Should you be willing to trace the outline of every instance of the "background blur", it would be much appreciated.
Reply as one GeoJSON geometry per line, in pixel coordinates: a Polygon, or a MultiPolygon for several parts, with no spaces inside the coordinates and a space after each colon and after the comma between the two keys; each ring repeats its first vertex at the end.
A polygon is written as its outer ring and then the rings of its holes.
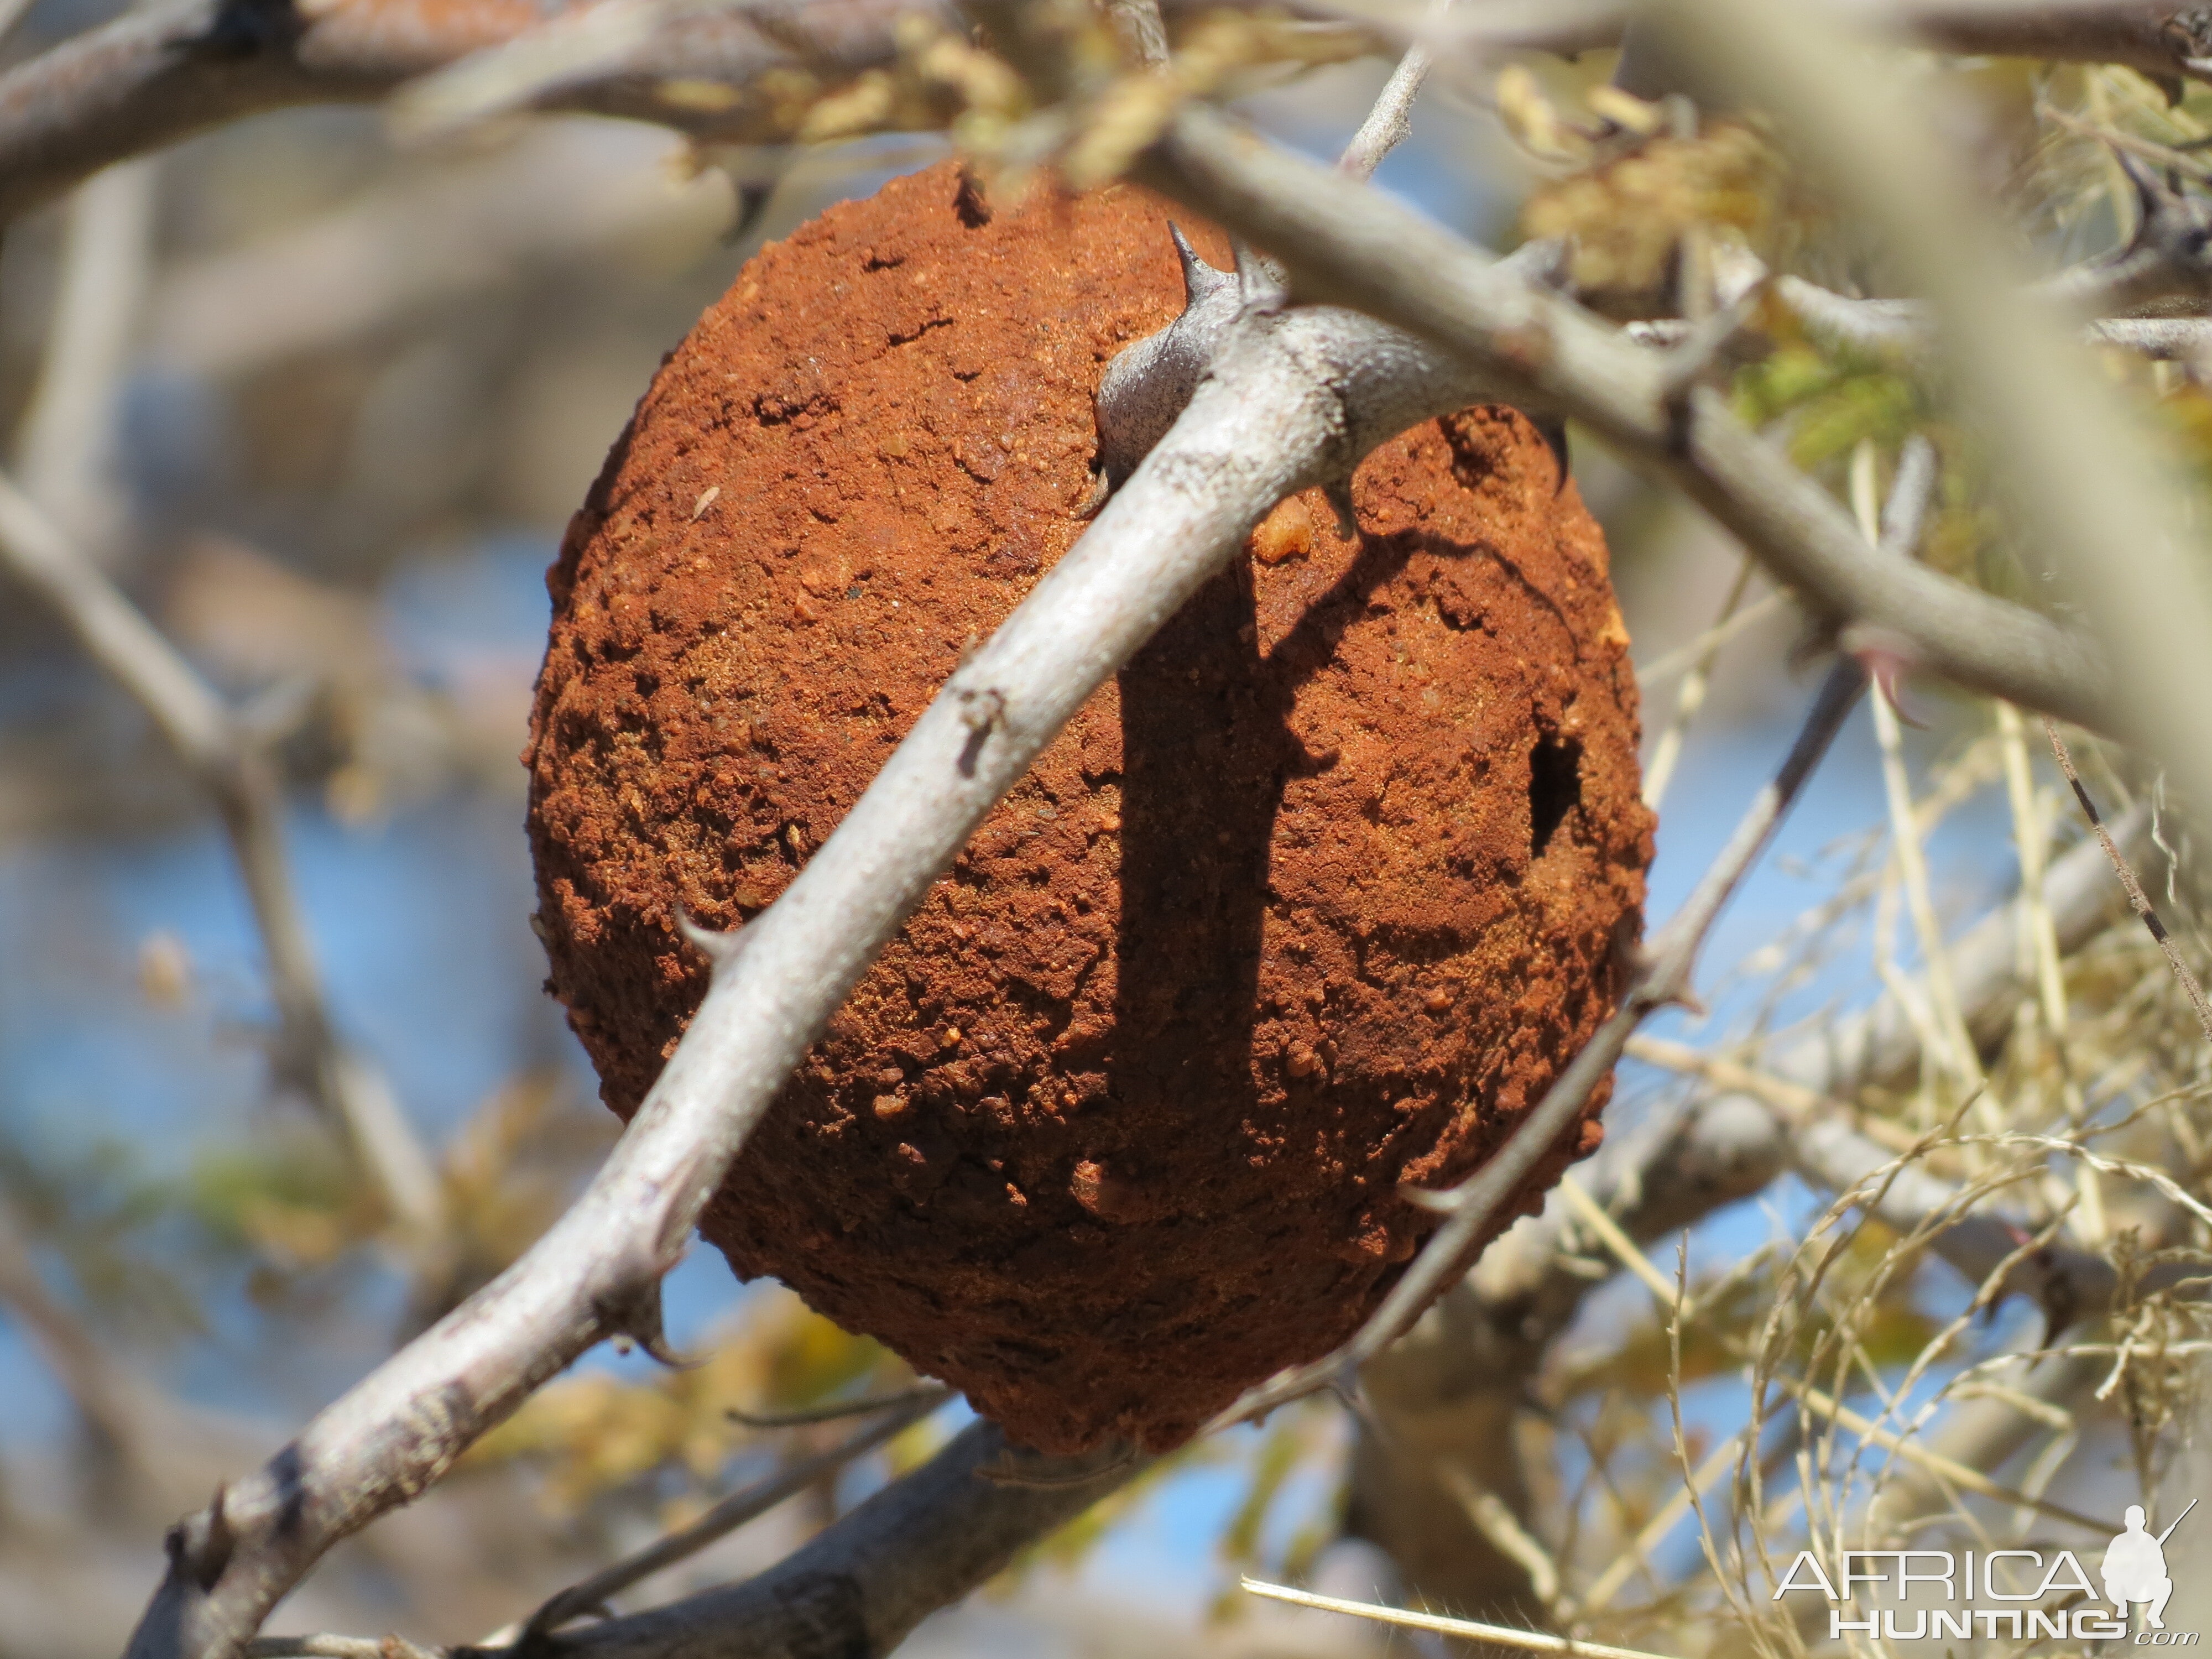
{"type": "MultiPolygon", "coordinates": [[[[432,1148],[465,1232],[465,1289],[527,1243],[612,1141],[589,1070],[540,984],[517,755],[548,613],[542,577],[564,524],[658,363],[763,238],[945,153],[933,140],[830,145],[781,170],[744,225],[732,179],[657,130],[583,119],[519,120],[430,147],[396,146],[374,109],[258,118],[112,173],[10,230],[0,252],[0,440],[19,478],[280,746],[289,855],[338,1027],[378,1066],[432,1148]]],[[[271,1069],[268,981],[240,883],[210,806],[142,717],[19,592],[0,589],[0,1656],[112,1652],[155,1576],[161,1528],[365,1370],[423,1311],[321,1120],[271,1069]]],[[[672,1338],[708,1364],[676,1376],[602,1351],[493,1438],[455,1480],[347,1547],[277,1619],[279,1627],[478,1634],[769,1466],[842,1431],[745,1429],[726,1409],[789,1407],[897,1381],[896,1364],[696,1250],[670,1285],[672,1338]]],[[[1237,1570],[1304,1573],[1363,1596],[1390,1574],[1373,1548],[1338,1540],[1347,1423],[1324,1401],[1194,1452],[913,1638],[917,1654],[1360,1654],[1382,1638],[1339,1620],[1260,1609],[1231,1592],[1237,1570]]],[[[1863,710],[1707,955],[1711,1033],[1862,1003],[1915,948],[1897,921],[1879,757],[1863,710]]],[[[1650,916],[1669,914],[1778,756],[1812,688],[1790,662],[1792,612],[1773,604],[1729,637],[1667,793],[1650,916]]],[[[1648,1516],[1674,1481],[1649,1295],[1625,1278],[1592,1297],[1565,1348],[1576,1373],[1554,1400],[1559,1512],[1572,1512],[1614,1450],[1622,1517],[1648,1516]]],[[[1582,443],[1580,487],[1607,525],[1656,741],[1676,708],[1686,647],[1724,613],[1741,565],[1733,547],[1582,443]]],[[[1969,918],[2015,879],[2013,830],[1982,708],[1917,693],[1905,745],[1917,788],[1936,798],[1932,887],[1947,921],[1969,918]]],[[[1504,246],[1544,168],[1497,118],[1493,88],[1437,82],[1379,181],[1476,239],[1504,246]]],[[[949,1432],[945,1413],[658,1582],[649,1600],[763,1563],[949,1432]]],[[[1375,94],[1383,64],[1329,68],[1248,107],[1279,136],[1333,155],[1375,94]]],[[[1715,1219],[1688,1243],[1692,1279],[1801,1230],[1820,1205],[1787,1184],[1715,1219]]],[[[1900,422],[1894,381],[1844,381],[1821,410],[1825,465],[1900,422]]],[[[2095,180],[2038,198],[2053,258],[2114,234],[2095,180]]],[[[2065,1453],[2071,1490],[2127,1502],[2119,1432],[2106,1424],[2065,1453]]],[[[1718,1364],[1682,1394],[1688,1436],[1705,1446],[1741,1407],[1741,1385],[1718,1364]]],[[[1924,1328],[1959,1309],[1966,1288],[1929,1267],[1893,1292],[1896,1317],[1924,1328]]],[[[11,61],[106,15],[100,6],[46,0],[7,41],[11,61]]],[[[1677,1080],[1632,1063],[1611,1113],[1624,1123],[1672,1097],[1677,1080]]],[[[1601,56],[1530,68],[1554,99],[1605,78],[1601,56]]],[[[1980,91],[1993,128],[2031,89],[1994,71],[1980,91]]],[[[2089,100],[2118,70],[2069,74],[2032,94],[2089,100]]],[[[1662,1540],[1662,1567],[1695,1568],[1693,1521],[1662,1540]]],[[[2050,824],[2078,834],[2041,767],[2050,824]]],[[[2089,759],[2112,809],[2128,791],[2089,759]]]]}

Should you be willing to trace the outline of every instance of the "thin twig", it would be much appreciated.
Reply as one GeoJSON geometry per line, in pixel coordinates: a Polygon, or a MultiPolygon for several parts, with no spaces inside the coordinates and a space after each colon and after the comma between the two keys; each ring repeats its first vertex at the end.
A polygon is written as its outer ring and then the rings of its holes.
{"type": "MultiPolygon", "coordinates": [[[[1661,809],[1690,727],[1703,708],[1710,672],[1730,631],[1730,624],[1756,568],[1754,560],[1744,558],[1729,588],[1715,623],[1704,633],[1678,690],[1673,715],[1654,748],[1650,765],[1646,768],[1643,792],[1644,803],[1656,812],[1661,809]]],[[[1649,677],[1639,675],[1639,684],[1649,684],[1649,677]]]]}
{"type": "Polygon", "coordinates": [[[821,1479],[893,1438],[944,1404],[951,1393],[942,1388],[912,1391],[879,1418],[830,1448],[788,1466],[770,1477],[721,1500],[697,1519],[550,1598],[526,1623],[520,1639],[525,1645],[555,1631],[574,1619],[599,1607],[627,1588],[696,1553],[821,1479]]]}
{"type": "Polygon", "coordinates": [[[2212,1009],[2202,986],[2156,913],[2133,871],[2114,842],[2075,766],[2056,723],[2046,716],[2044,724],[2056,758],[2124,887],[2130,904],[2162,952],[2189,999],[2208,1042],[2212,1042],[2212,1009]]]}
{"type": "Polygon", "coordinates": [[[1248,1577],[1241,1579],[1241,1587],[1248,1592],[1296,1606],[1350,1615],[1402,1627],[1466,1638],[1480,1643],[1542,1654],[1572,1656],[1576,1659],[1664,1659],[1648,1651],[1565,1638],[1553,1634],[1399,1609],[1319,1595],[1248,1577]]]}
{"type": "MultiPolygon", "coordinates": [[[[1424,41],[1409,46],[1386,81],[1371,109],[1337,161],[1338,171],[1362,181],[1370,180],[1382,160],[1410,134],[1410,111],[1434,63],[1434,51],[1424,41]]],[[[1431,23],[1447,15],[1452,0],[1433,0],[1425,20],[1431,23]]]]}
{"type": "Polygon", "coordinates": [[[1802,1085],[1683,1043],[1638,1035],[1624,1049],[1630,1057],[1680,1073],[1704,1077],[1718,1089],[1757,1098],[1788,1121],[1802,1123],[1826,1115],[1845,1121],[1859,1133],[1893,1152],[1909,1152],[1919,1144],[1921,1138],[1903,1127],[1883,1119],[1867,1117],[1802,1085]]]}
{"type": "Polygon", "coordinates": [[[1791,750],[1773,781],[1763,788],[1694,891],[1645,951],[1645,966],[1615,1011],[1565,1069],[1496,1154],[1460,1186],[1431,1196],[1428,1203],[1447,1218],[1358,1332],[1330,1355],[1252,1389],[1218,1416],[1209,1429],[1224,1428],[1325,1387],[1367,1362],[1402,1334],[1455,1273],[1498,1208],[1579,1116],[1595,1088],[1609,1074],[1630,1036],[1653,1012],[1688,998],[1696,957],[1711,927],[1753,866],[1863,690],[1867,678],[1856,662],[1845,659],[1832,668],[1815,697],[1791,750]]]}
{"type": "Polygon", "coordinates": [[[1170,56],[1168,37],[1158,0],[1103,0],[1106,15],[1134,62],[1143,69],[1157,69],[1166,64],[1170,56]]]}
{"type": "Polygon", "coordinates": [[[1684,672],[1748,629],[1768,619],[1787,606],[1787,596],[1780,592],[1770,592],[1752,605],[1734,612],[1728,620],[1653,660],[1648,667],[1638,667],[1638,684],[1647,693],[1672,676],[1684,672]]]}
{"type": "Polygon", "coordinates": [[[70,198],[58,273],[58,291],[32,400],[18,431],[17,468],[21,487],[102,564],[112,562],[126,533],[128,491],[118,474],[118,441],[125,376],[140,327],[150,271],[158,162],[149,159],[125,163],[89,179],[70,198]]]}
{"type": "Polygon", "coordinates": [[[2028,1509],[2100,1535],[2109,1533],[2110,1522],[2090,1518],[2079,1512],[2004,1486],[1970,1467],[1881,1426],[1838,1402],[1818,1389],[1776,1372],[1769,1378],[1807,1409],[1832,1421],[1865,1441],[1881,1446],[1954,1486],[2014,1506],[2028,1509]]]}
{"type": "Polygon", "coordinates": [[[950,1397],[950,1391],[939,1384],[922,1384],[893,1393],[846,1401],[836,1401],[783,1412],[756,1413],[735,1407],[726,1408],[725,1416],[741,1425],[760,1430],[777,1430],[817,1425],[908,1407],[926,1401],[941,1402],[950,1397]]]}
{"type": "Polygon", "coordinates": [[[2079,632],[1942,576],[1921,563],[1869,549],[1848,514],[1823,489],[1735,420],[1720,393],[1703,386],[1670,388],[1658,357],[1559,296],[1547,293],[1389,198],[1260,139],[1216,112],[1194,106],[1178,112],[1162,142],[1139,161],[1139,177],[1262,247],[1287,267],[1300,290],[1385,318],[1463,360],[1504,402],[1571,416],[1592,427],[1643,471],[1685,489],[1822,617],[1871,627],[1911,645],[1918,667],[2103,731],[2112,726],[2105,700],[2111,677],[2100,650],[2079,632]]]}
{"type": "MultiPolygon", "coordinates": [[[[1919,301],[1857,298],[1839,295],[1790,274],[1778,276],[1770,288],[1814,337],[1864,351],[1892,354],[1911,361],[1926,354],[1936,342],[1932,318],[1919,301]]],[[[2141,318],[2108,317],[2081,325],[2077,337],[2086,344],[2127,350],[2153,361],[2200,362],[2212,351],[2212,317],[2186,316],[2141,318]]],[[[1678,349],[1692,337],[1694,325],[1676,318],[1628,323],[1624,336],[1650,348],[1678,349]]],[[[1736,331],[1740,340],[1753,325],[1748,318],[1736,331]]]]}
{"type": "Polygon", "coordinates": [[[1572,1608],[1563,1603],[1559,1568],[1550,1550],[1523,1525],[1503,1498],[1469,1473],[1459,1461],[1446,1456],[1437,1467],[1438,1477],[1476,1529],[1494,1549],[1521,1569],[1535,1599],[1555,1615],[1571,1614],[1572,1608]]]}
{"type": "MultiPolygon", "coordinates": [[[[1744,1437],[1740,1433],[1723,1441],[1710,1453],[1688,1480],[1678,1485],[1632,1540],[1628,1547],[1620,1552],[1580,1600],[1585,1615],[1604,1611],[1638,1569],[1650,1572],[1650,1557],[1697,1501],[1736,1462],[1744,1437]]],[[[1674,1286],[1668,1285],[1670,1304],[1674,1286]]]]}
{"type": "Polygon", "coordinates": [[[1762,0],[1660,0],[1654,14],[1674,40],[1698,52],[1700,67],[1771,111],[1933,306],[1960,414],[1986,434],[1998,493],[2022,539],[2063,576],[2104,640],[2128,737],[2159,759],[2194,800],[2212,804],[2212,738],[2194,711],[2212,706],[2212,596],[2191,557],[2177,493],[2152,461],[2111,388],[2019,283],[2002,234],[1905,78],[1881,71],[1864,35],[1826,9],[1777,9],[1762,0]]]}
{"type": "MultiPolygon", "coordinates": [[[[1558,1188],[1562,1198],[1625,1268],[1650,1289],[1663,1308],[1680,1318],[1690,1318],[1694,1311],[1694,1305],[1687,1297],[1677,1303],[1677,1286],[1664,1276],[1618,1223],[1570,1173],[1561,1177],[1558,1188]]],[[[1632,1053],[1636,1045],[1633,1039],[1626,1047],[1632,1053]]]]}
{"type": "Polygon", "coordinates": [[[99,1342],[82,1321],[49,1292],[32,1255],[28,1240],[9,1206],[0,1202],[0,1308],[37,1348],[68,1394],[91,1434],[125,1463],[136,1462],[143,1454],[145,1427],[131,1407],[129,1392],[120,1385],[99,1342]]]}
{"type": "MultiPolygon", "coordinates": [[[[2059,1095],[2068,1120],[2079,1127],[2088,1117],[2084,1092],[2075,1074],[2068,1042],[2069,1012],[2059,946],[2051,918],[2039,899],[2048,854],[2049,831],[2033,780],[2022,720],[2017,709],[1999,699],[1994,705],[2023,894],[2038,901],[2020,907],[2020,934],[2024,963],[2033,964],[2039,1020],[2031,1020],[2023,1008],[2021,1026],[2031,1033],[2037,1023],[2059,1072],[2059,1095]]],[[[2094,1249],[2104,1242],[2108,1231],[2101,1176],[2092,1165],[2081,1164],[2077,1181],[2079,1198],[2075,1230],[2083,1243],[2094,1249]]]]}
{"type": "MultiPolygon", "coordinates": [[[[616,1149],[584,1194],[521,1259],[318,1415],[291,1445],[177,1529],[166,1576],[134,1638],[132,1659],[211,1658],[236,1646],[331,1545],[441,1475],[465,1447],[596,1341],[626,1334],[660,1352],[659,1285],[750,1133],[839,1005],[991,810],[1096,690],[1236,552],[1279,500],[1304,488],[1340,486],[1371,448],[1419,422],[1483,399],[1486,386],[1453,358],[1397,353],[1395,332],[1355,313],[1285,307],[1259,272],[1206,335],[1202,379],[1156,446],[1123,445],[1139,461],[1082,536],[988,641],[961,664],[848,813],[776,902],[734,935],[692,935],[714,966],[706,997],[616,1149]]],[[[1100,401],[1102,444],[1118,417],[1100,401]]]]}
{"type": "MultiPolygon", "coordinates": [[[[1984,1080],[1978,1059],[1958,1006],[1942,929],[1936,915],[1927,866],[1913,811],[1911,787],[1903,753],[1899,717],[1889,687],[1878,678],[1872,709],[1891,823],[1893,855],[1924,965],[1923,971],[1947,1065],[1966,1091],[1978,1088],[1984,1080]]],[[[1863,532],[1871,544],[1887,543],[1901,554],[1910,550],[1897,544],[1917,542],[1935,471],[1932,445],[1917,434],[1900,465],[1898,495],[1918,497],[1901,512],[1906,528],[1885,533],[1875,503],[1875,454],[1871,441],[1863,441],[1853,456],[1850,491],[1863,532]]],[[[1984,1115],[1995,1114],[1995,1103],[1984,1098],[1984,1115]]]]}
{"type": "Polygon", "coordinates": [[[323,1000],[319,975],[283,850],[281,792],[264,749],[184,659],[40,508],[4,477],[0,477],[0,565],[40,596],[66,624],[88,657],[144,708],[191,775],[213,798],[229,837],[264,943],[280,1026],[279,1073],[288,1079],[304,1078],[308,1092],[340,1124],[383,1204],[418,1248],[434,1251],[444,1231],[444,1195],[438,1172],[380,1074],[337,1038],[323,1000]]]}

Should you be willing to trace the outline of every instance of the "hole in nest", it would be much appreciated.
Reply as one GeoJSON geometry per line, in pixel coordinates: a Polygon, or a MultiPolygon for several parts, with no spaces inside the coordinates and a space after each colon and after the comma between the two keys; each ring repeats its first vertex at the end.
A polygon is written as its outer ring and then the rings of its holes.
{"type": "Polygon", "coordinates": [[[1540,858],[1560,824],[1581,800],[1580,744],[1573,740],[1548,736],[1539,740],[1532,753],[1528,795],[1531,817],[1531,858],[1540,858]]]}
{"type": "Polygon", "coordinates": [[[963,225],[971,229],[979,228],[989,223],[993,216],[992,211],[973,177],[963,171],[954,204],[956,213],[963,225]]]}

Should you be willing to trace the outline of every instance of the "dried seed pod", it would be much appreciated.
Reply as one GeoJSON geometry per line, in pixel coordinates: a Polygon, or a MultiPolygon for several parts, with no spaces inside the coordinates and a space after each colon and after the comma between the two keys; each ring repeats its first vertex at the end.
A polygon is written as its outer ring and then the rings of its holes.
{"type": "MultiPolygon", "coordinates": [[[[1371,455],[1355,478],[1356,540],[1317,494],[1289,501],[1043,755],[866,977],[764,1121],[702,1224],[741,1274],[775,1273],[841,1323],[873,1334],[1038,1449],[1069,1451],[1116,1433],[1172,1445],[1255,1378],[1328,1350],[1369,1312],[1434,1222],[1398,1191],[1461,1179],[1490,1153],[1608,1010],[1638,921],[1650,820],[1638,798],[1636,690],[1599,535],[1539,435],[1513,413],[1480,409],[1419,428],[1371,455]]],[[[677,914],[735,927],[770,902],[848,808],[972,640],[992,629],[1081,532],[1095,456],[1092,400],[1108,361],[1176,315],[1184,284],[1159,204],[1128,187],[990,213],[949,166],[896,181],[763,251],[660,372],[572,528],[550,579],[556,612],[532,722],[531,822],[552,979],[618,1113],[634,1112],[706,988],[706,964],[678,936],[677,914]]],[[[1526,1208],[1597,1135],[1596,1103],[1520,1195],[1526,1208]]]]}

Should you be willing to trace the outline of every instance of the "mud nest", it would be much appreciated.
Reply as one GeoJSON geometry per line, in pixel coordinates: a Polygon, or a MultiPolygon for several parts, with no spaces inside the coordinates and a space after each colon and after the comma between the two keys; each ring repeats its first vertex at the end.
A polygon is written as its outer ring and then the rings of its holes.
{"type": "MultiPolygon", "coordinates": [[[[1071,1451],[1116,1434],[1170,1446],[1256,1378],[1328,1352],[1371,1310],[1434,1222],[1398,1191],[1462,1179],[1492,1151],[1610,1009],[1639,920],[1650,818],[1638,801],[1637,696],[1601,536],[1535,432],[1510,411],[1480,408],[1415,429],[1371,455],[1353,483],[1361,536],[1345,540],[1319,495],[1290,501],[1037,762],[865,979],[756,1133],[701,1225],[741,1276],[775,1274],[841,1324],[874,1335],[1035,1448],[1071,1451]]],[[[1080,533],[1095,444],[1091,396],[1111,356],[1174,316],[1181,283],[1161,205],[1130,187],[993,211],[948,164],[835,210],[754,258],[659,374],[571,527],[550,578],[555,615],[525,763],[550,978],[621,1115],[635,1111],[706,989],[708,966],[675,932],[675,911],[734,928],[771,902],[851,805],[971,642],[995,627],[1080,533]]],[[[1519,1195],[1524,1211],[1600,1136],[1596,1101],[1519,1195]]]]}

